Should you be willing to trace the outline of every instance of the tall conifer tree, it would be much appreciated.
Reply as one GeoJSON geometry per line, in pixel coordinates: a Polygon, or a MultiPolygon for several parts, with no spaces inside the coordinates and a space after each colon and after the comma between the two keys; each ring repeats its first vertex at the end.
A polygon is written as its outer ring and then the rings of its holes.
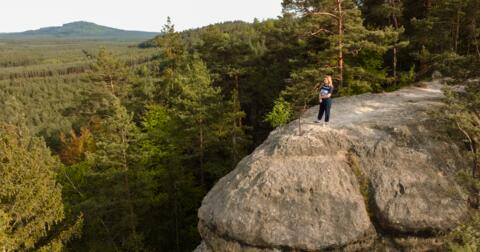
{"type": "Polygon", "coordinates": [[[18,127],[2,124],[0,128],[0,237],[0,250],[5,252],[38,250],[43,251],[63,251],[66,243],[72,238],[81,234],[82,218],[78,218],[75,224],[71,225],[64,223],[65,218],[64,207],[62,200],[61,187],[56,180],[56,173],[61,165],[57,158],[53,157],[42,138],[31,136],[28,130],[22,126],[18,127]],[[66,228],[56,229],[62,223],[66,228]]]}
{"type": "Polygon", "coordinates": [[[364,90],[368,91],[369,88],[363,73],[362,66],[357,63],[355,57],[363,50],[366,54],[370,51],[374,54],[382,54],[390,47],[389,42],[392,36],[398,35],[392,29],[378,30],[369,30],[364,27],[360,9],[355,1],[351,0],[317,0],[313,1],[305,0],[283,0],[284,14],[294,15],[301,19],[303,29],[303,33],[301,37],[306,38],[313,48],[311,55],[314,55],[315,68],[305,68],[293,75],[294,82],[305,82],[310,83],[310,90],[314,87],[316,83],[320,83],[325,74],[334,74],[334,77],[338,80],[337,85],[341,92],[347,94],[364,90]],[[314,48],[312,42],[317,44],[314,48]]]}
{"type": "Polygon", "coordinates": [[[220,118],[223,108],[221,90],[212,86],[212,80],[205,64],[200,60],[194,59],[192,63],[186,67],[186,71],[182,75],[177,75],[176,80],[181,88],[181,92],[174,102],[174,108],[184,124],[186,132],[189,134],[192,140],[194,154],[199,162],[198,166],[200,181],[202,185],[205,183],[205,172],[204,168],[206,150],[211,143],[217,141],[217,137],[214,131],[214,127],[220,118]]]}

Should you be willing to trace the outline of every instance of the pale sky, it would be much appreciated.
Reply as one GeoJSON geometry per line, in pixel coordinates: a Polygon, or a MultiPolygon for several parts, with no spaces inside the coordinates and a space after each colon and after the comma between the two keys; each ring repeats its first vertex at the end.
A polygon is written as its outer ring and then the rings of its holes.
{"type": "Polygon", "coordinates": [[[262,20],[268,18],[275,18],[281,14],[281,0],[2,0],[0,20],[0,32],[17,32],[49,26],[59,26],[65,23],[76,21],[88,21],[103,25],[127,30],[160,31],[166,20],[169,15],[178,30],[199,27],[214,23],[225,21],[241,20],[251,22],[256,18],[262,20]]]}

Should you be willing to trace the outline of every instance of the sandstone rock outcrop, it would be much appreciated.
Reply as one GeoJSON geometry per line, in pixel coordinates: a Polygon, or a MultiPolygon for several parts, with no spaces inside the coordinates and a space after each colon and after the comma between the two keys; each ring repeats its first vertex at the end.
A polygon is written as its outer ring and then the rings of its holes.
{"type": "Polygon", "coordinates": [[[265,142],[250,155],[244,158],[233,171],[219,181],[204,199],[199,212],[199,229],[204,242],[195,251],[319,251],[327,249],[357,250],[373,248],[380,237],[387,235],[432,237],[455,227],[466,215],[467,209],[464,195],[450,176],[466,165],[463,160],[461,151],[430,112],[441,108],[443,96],[439,84],[433,83],[424,88],[410,87],[391,93],[370,94],[334,99],[331,123],[326,127],[313,123],[318,107],[311,108],[302,119],[302,131],[299,135],[298,120],[273,131],[265,142]]]}

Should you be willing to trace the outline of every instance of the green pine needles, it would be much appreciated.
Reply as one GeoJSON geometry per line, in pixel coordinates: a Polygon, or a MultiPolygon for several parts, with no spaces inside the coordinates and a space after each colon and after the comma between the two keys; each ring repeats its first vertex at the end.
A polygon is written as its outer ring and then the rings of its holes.
{"type": "Polygon", "coordinates": [[[56,173],[61,165],[57,158],[52,155],[42,138],[31,136],[26,127],[18,127],[11,125],[1,124],[0,130],[0,251],[28,251],[32,250],[49,251],[63,251],[64,244],[81,233],[82,219],[81,215],[73,224],[64,223],[65,216],[62,198],[61,186],[56,182],[56,173]]]}
{"type": "Polygon", "coordinates": [[[293,109],[290,103],[289,103],[282,98],[278,98],[274,103],[274,106],[271,112],[269,112],[266,116],[265,121],[271,123],[269,124],[273,127],[278,127],[284,125],[290,121],[293,115],[293,109]]]}

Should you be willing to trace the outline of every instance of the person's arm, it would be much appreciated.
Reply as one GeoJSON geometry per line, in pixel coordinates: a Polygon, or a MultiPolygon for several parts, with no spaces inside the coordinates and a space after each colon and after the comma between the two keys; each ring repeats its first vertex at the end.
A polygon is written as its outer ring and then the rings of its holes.
{"type": "Polygon", "coordinates": [[[333,90],[333,86],[331,86],[329,91],[327,95],[326,94],[326,98],[330,98],[332,96],[333,90]]]}

